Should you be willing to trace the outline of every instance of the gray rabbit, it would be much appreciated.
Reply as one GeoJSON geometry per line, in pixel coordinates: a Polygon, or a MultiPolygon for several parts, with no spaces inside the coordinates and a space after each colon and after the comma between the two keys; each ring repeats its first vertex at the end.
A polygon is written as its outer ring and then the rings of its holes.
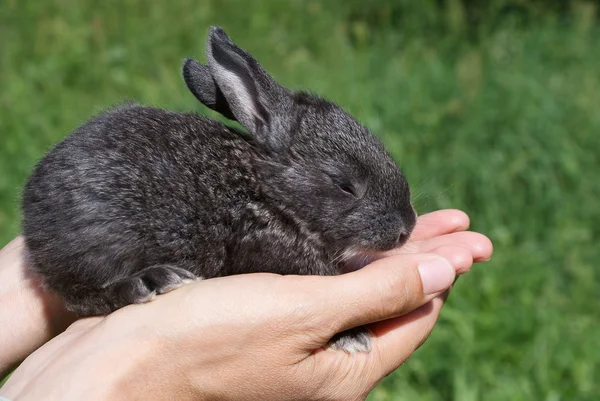
{"type": "MultiPolygon", "coordinates": [[[[251,55],[235,45],[222,29],[213,27],[208,34],[206,66],[188,58],[183,64],[183,75],[188,88],[204,105],[240,123],[249,133],[241,132],[210,118],[129,104],[108,111],[86,123],[52,149],[36,167],[25,188],[23,198],[23,231],[33,270],[42,277],[44,284],[63,298],[68,309],[81,316],[107,314],[126,305],[144,302],[193,280],[251,272],[311,275],[338,275],[361,267],[381,252],[402,245],[410,235],[416,219],[407,182],[380,142],[362,125],[336,105],[312,94],[287,90],[272,79],[251,55]]],[[[332,338],[332,347],[350,352],[370,350],[369,331],[359,328],[332,338]]]]}

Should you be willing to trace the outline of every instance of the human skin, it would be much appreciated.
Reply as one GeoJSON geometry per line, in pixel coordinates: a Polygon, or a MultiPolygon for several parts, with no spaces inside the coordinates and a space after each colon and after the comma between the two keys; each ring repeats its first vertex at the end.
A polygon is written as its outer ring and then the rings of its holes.
{"type": "MultiPolygon", "coordinates": [[[[378,381],[405,361],[427,337],[435,324],[445,296],[456,275],[468,271],[473,262],[490,259],[492,244],[481,234],[464,231],[470,222],[465,214],[453,209],[421,216],[409,244],[359,271],[338,277],[286,276],[255,274],[213,279],[190,284],[146,304],[128,306],[106,317],[82,319],[29,357],[0,391],[2,395],[16,399],[235,399],[283,400],[288,399],[363,399],[378,381]],[[322,351],[329,339],[337,332],[368,323],[375,337],[371,353],[346,354],[340,351],[322,351]],[[431,268],[431,261],[439,261],[438,268],[431,268]]],[[[27,274],[21,254],[22,242],[18,239],[0,252],[0,278],[13,278],[9,287],[0,279],[0,302],[11,306],[0,311],[0,325],[11,329],[0,332],[0,343],[10,345],[8,355],[0,355],[0,366],[7,367],[20,360],[73,320],[54,296],[40,290],[27,274]]]]}

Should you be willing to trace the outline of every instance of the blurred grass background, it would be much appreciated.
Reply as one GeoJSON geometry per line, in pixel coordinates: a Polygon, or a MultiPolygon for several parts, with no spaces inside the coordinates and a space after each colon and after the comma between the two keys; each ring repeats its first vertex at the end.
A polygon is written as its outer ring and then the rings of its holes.
{"type": "Polygon", "coordinates": [[[471,0],[371,1],[348,0],[310,1],[177,0],[145,2],[141,1],[1,0],[0,5],[0,247],[20,232],[19,198],[22,185],[37,160],[57,142],[93,114],[126,99],[166,108],[206,112],[186,89],[179,74],[180,62],[186,55],[204,60],[204,46],[208,25],[222,25],[239,45],[246,48],[284,85],[310,89],[340,103],[381,137],[411,181],[419,213],[452,206],[469,212],[473,229],[488,234],[496,244],[493,261],[476,267],[459,281],[433,334],[424,347],[373,391],[370,400],[600,400],[600,245],[600,31],[597,1],[471,0]]]}

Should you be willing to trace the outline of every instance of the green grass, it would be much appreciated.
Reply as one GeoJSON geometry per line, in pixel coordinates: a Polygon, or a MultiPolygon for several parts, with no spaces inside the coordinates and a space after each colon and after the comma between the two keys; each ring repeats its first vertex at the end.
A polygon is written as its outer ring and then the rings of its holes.
{"type": "Polygon", "coordinates": [[[429,342],[373,392],[371,400],[599,400],[600,356],[600,178],[600,28],[591,16],[595,9],[584,1],[566,19],[548,15],[525,22],[517,16],[495,17],[492,25],[470,26],[458,0],[440,11],[428,0],[410,8],[409,2],[374,2],[362,6],[360,1],[265,1],[261,3],[234,1],[66,1],[27,2],[3,0],[0,9],[0,246],[19,233],[19,193],[32,166],[51,146],[94,113],[126,99],[172,109],[205,111],[188,92],[179,75],[180,61],[187,56],[202,58],[208,24],[221,24],[239,44],[251,51],[275,77],[288,86],[310,89],[339,102],[381,137],[411,181],[420,213],[453,206],[469,212],[473,229],[489,234],[496,247],[492,262],[476,267],[459,281],[429,342]],[[396,7],[401,3],[405,8],[398,25],[396,7]]]}

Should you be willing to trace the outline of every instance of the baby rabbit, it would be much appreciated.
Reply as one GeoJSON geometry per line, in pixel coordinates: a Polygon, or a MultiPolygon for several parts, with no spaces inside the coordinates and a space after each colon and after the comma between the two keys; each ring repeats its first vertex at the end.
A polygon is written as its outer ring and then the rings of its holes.
{"type": "MultiPolygon", "coordinates": [[[[407,182],[380,142],[362,125],[336,105],[311,94],[291,91],[279,85],[250,54],[236,46],[222,29],[213,27],[208,34],[206,66],[188,58],[183,65],[183,76],[188,87],[203,104],[240,123],[249,133],[241,132],[212,119],[192,114],[178,113],[137,105],[128,105],[112,109],[84,124],[50,151],[36,167],[25,188],[23,198],[23,231],[32,268],[41,276],[44,284],[62,297],[68,309],[81,316],[106,314],[131,303],[142,303],[193,280],[250,272],[311,275],[336,275],[362,267],[381,252],[402,245],[410,235],[416,220],[407,182]]],[[[331,348],[353,352],[370,350],[369,332],[359,328],[334,337],[331,348]]]]}

